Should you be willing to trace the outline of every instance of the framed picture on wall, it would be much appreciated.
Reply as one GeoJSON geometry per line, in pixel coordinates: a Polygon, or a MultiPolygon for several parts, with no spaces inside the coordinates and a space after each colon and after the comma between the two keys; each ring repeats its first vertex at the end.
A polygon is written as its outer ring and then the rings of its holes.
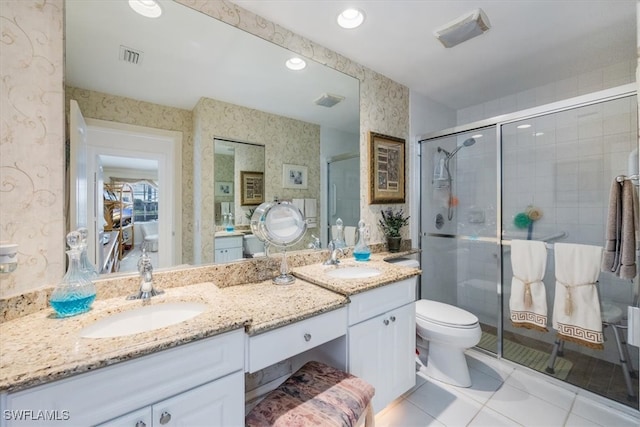
{"type": "Polygon", "coordinates": [[[308,189],[308,170],[306,166],[293,165],[289,164],[283,164],[283,181],[282,186],[283,188],[302,189],[308,189]]]}
{"type": "Polygon", "coordinates": [[[369,204],[405,203],[405,140],[372,132],[369,132],[370,164],[369,174],[370,184],[370,197],[369,204]]]}
{"type": "Polygon", "coordinates": [[[242,171],[240,172],[241,184],[241,205],[258,205],[264,202],[264,176],[263,172],[242,171]]]}
{"type": "Polygon", "coordinates": [[[215,185],[216,185],[215,190],[215,194],[218,196],[233,196],[233,182],[231,182],[217,181],[215,185]]]}

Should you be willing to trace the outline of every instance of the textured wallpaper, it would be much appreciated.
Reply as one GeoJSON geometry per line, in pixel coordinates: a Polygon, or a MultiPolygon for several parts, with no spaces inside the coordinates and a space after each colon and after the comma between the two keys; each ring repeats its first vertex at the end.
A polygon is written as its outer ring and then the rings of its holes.
{"type": "Polygon", "coordinates": [[[19,267],[14,273],[0,276],[0,297],[22,293],[60,280],[64,272],[65,259],[64,246],[64,167],[63,52],[63,0],[35,1],[2,1],[0,3],[0,73],[1,77],[0,102],[1,123],[0,132],[0,240],[19,244],[19,267]]]}
{"type": "MultiPolygon", "coordinates": [[[[12,240],[20,245],[20,268],[8,277],[1,278],[0,296],[17,294],[55,283],[62,276],[64,255],[63,176],[64,119],[63,92],[63,0],[1,0],[0,5],[0,23],[2,31],[0,70],[2,74],[1,103],[2,111],[0,197],[2,212],[0,216],[0,238],[12,240]]],[[[408,139],[409,121],[409,92],[407,88],[336,53],[257,16],[227,1],[203,0],[177,0],[182,3],[265,39],[352,76],[360,79],[361,177],[362,195],[361,208],[363,220],[372,225],[372,242],[381,241],[381,236],[375,225],[379,216],[379,206],[368,207],[368,151],[366,135],[370,131],[408,139]]],[[[191,141],[185,128],[183,165],[198,164],[187,147],[191,141]]],[[[184,233],[183,247],[186,254],[198,234],[192,229],[184,233]]],[[[190,220],[191,214],[187,209],[194,205],[188,194],[183,194],[183,219],[190,220]]],[[[183,187],[195,186],[191,174],[184,172],[183,187]]],[[[291,194],[277,194],[282,197],[306,197],[293,189],[291,194]]],[[[195,140],[197,131],[190,135],[195,140]]],[[[195,228],[197,224],[192,222],[189,226],[195,228]]]]}
{"type": "MultiPolygon", "coordinates": [[[[203,165],[212,164],[214,154],[213,141],[215,137],[264,145],[265,167],[265,200],[272,200],[277,195],[280,199],[295,198],[319,198],[320,184],[320,127],[317,125],[202,97],[194,109],[194,126],[195,132],[194,147],[196,155],[203,165]],[[284,163],[306,166],[308,170],[308,189],[282,189],[282,167],[284,163]]],[[[214,168],[197,167],[194,182],[194,200],[195,222],[198,226],[197,237],[199,241],[200,254],[195,253],[195,263],[213,263],[215,226],[214,219],[214,168]]]]}

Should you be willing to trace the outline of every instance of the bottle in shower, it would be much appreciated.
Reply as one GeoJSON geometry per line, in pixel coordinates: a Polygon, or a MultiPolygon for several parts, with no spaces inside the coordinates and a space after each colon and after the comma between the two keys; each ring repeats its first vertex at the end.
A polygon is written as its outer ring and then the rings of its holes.
{"type": "Polygon", "coordinates": [[[356,244],[353,251],[354,257],[356,261],[369,261],[371,252],[367,243],[366,230],[365,222],[361,219],[358,223],[358,236],[356,244]]]}
{"type": "Polygon", "coordinates": [[[334,245],[334,248],[346,248],[346,243],[344,229],[343,221],[339,217],[336,221],[336,236],[335,236],[333,241],[334,245]]]}

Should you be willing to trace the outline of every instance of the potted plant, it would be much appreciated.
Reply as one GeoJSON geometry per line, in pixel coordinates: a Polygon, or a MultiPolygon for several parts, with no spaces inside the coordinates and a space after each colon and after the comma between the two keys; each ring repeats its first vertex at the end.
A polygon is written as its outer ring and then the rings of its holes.
{"type": "Polygon", "coordinates": [[[390,207],[385,210],[381,210],[381,215],[382,217],[379,221],[379,225],[387,239],[388,250],[391,252],[396,252],[400,251],[401,237],[400,231],[403,226],[408,224],[409,216],[405,217],[402,208],[394,212],[393,208],[390,207]]]}

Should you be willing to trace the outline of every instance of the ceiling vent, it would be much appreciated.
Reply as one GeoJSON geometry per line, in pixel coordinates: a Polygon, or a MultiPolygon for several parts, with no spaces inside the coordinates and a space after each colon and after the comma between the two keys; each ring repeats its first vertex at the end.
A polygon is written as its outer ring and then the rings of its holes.
{"type": "Polygon", "coordinates": [[[119,53],[119,60],[136,65],[140,65],[142,61],[143,57],[143,52],[121,45],[119,53]]]}
{"type": "Polygon", "coordinates": [[[450,48],[470,39],[482,34],[490,29],[491,25],[487,16],[482,9],[477,9],[459,17],[434,31],[435,37],[443,44],[445,48],[450,48]]]}
{"type": "Polygon", "coordinates": [[[340,102],[345,99],[345,97],[337,95],[330,94],[324,93],[313,102],[317,105],[329,108],[332,107],[340,102]]]}

